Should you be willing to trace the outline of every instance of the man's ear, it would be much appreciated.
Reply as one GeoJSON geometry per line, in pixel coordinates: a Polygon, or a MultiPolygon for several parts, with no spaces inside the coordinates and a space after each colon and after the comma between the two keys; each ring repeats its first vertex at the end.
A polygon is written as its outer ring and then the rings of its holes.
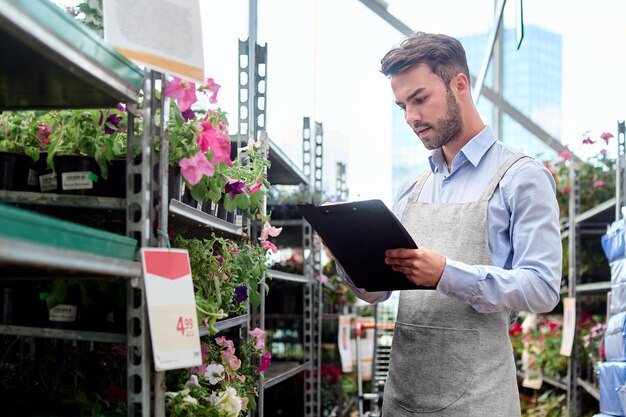
{"type": "Polygon", "coordinates": [[[465,94],[469,95],[471,92],[471,85],[469,79],[464,73],[460,72],[455,75],[452,80],[451,83],[452,88],[457,91],[458,95],[465,95],[465,94]]]}

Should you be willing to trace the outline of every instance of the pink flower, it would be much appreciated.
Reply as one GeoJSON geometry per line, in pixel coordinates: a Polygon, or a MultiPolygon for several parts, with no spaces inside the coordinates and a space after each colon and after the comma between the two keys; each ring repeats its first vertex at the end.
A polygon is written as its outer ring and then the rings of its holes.
{"type": "Polygon", "coordinates": [[[262,350],[264,347],[264,339],[265,331],[259,328],[255,328],[254,330],[250,331],[249,332],[250,336],[253,337],[254,341],[254,346],[253,344],[254,349],[258,350],[262,350]]]}
{"type": "Polygon", "coordinates": [[[226,351],[222,353],[222,359],[232,370],[236,371],[240,368],[241,364],[241,360],[231,353],[227,351],[226,351]]]}
{"type": "Polygon", "coordinates": [[[272,242],[265,240],[261,242],[261,244],[264,248],[272,251],[272,253],[277,253],[277,248],[272,242]]]}
{"type": "Polygon", "coordinates": [[[588,137],[587,137],[585,138],[584,138],[582,142],[583,144],[587,144],[592,145],[590,144],[596,143],[588,137]]]}
{"type": "Polygon", "coordinates": [[[213,78],[207,78],[205,88],[212,93],[211,98],[210,96],[209,101],[212,105],[213,104],[217,103],[217,96],[218,92],[221,87],[221,86],[214,82],[213,78]]]}
{"type": "Polygon", "coordinates": [[[164,96],[175,99],[181,112],[183,112],[189,109],[193,103],[197,102],[195,83],[183,80],[177,77],[173,77],[173,79],[168,83],[163,92],[164,96]]]}
{"type": "Polygon", "coordinates": [[[601,155],[605,155],[607,154],[607,150],[605,149],[601,149],[600,152],[601,155]]]}
{"type": "Polygon", "coordinates": [[[568,150],[565,150],[560,153],[559,154],[558,156],[563,159],[567,159],[571,158],[573,154],[568,150]]]}
{"type": "Polygon", "coordinates": [[[226,134],[222,136],[217,136],[209,138],[209,146],[213,154],[212,162],[216,164],[220,162],[223,162],[230,167],[232,167],[231,154],[231,144],[229,139],[226,134]]]}
{"type": "Polygon", "coordinates": [[[266,227],[262,230],[261,235],[258,239],[258,240],[263,241],[267,240],[269,236],[273,237],[277,237],[282,231],[282,227],[278,228],[271,226],[270,225],[266,223],[266,227]]]}
{"type": "Polygon", "coordinates": [[[572,187],[570,185],[566,185],[564,188],[564,192],[567,193],[571,192],[572,187]]]}
{"type": "Polygon", "coordinates": [[[226,352],[230,353],[232,355],[235,351],[234,344],[232,340],[228,340],[225,336],[220,336],[222,337],[217,337],[215,340],[218,345],[222,347],[226,348],[226,352]]]}
{"type": "Polygon", "coordinates": [[[315,279],[322,284],[326,284],[328,282],[328,278],[327,276],[323,274],[320,274],[316,276],[315,279]]]}
{"type": "Polygon", "coordinates": [[[601,139],[603,139],[608,146],[609,139],[614,137],[613,134],[612,134],[608,132],[605,132],[600,135],[601,139]]]}
{"type": "Polygon", "coordinates": [[[259,190],[261,188],[262,184],[261,182],[257,180],[254,185],[247,187],[248,189],[249,194],[253,194],[259,190]]]}
{"type": "Polygon", "coordinates": [[[214,173],[214,167],[212,163],[208,161],[204,153],[200,152],[197,152],[192,159],[188,158],[183,158],[179,163],[183,177],[192,185],[197,184],[204,175],[211,177],[214,173]]]}
{"type": "Polygon", "coordinates": [[[271,352],[267,351],[264,355],[261,356],[261,363],[258,368],[258,372],[262,372],[266,369],[271,365],[271,352]]]}
{"type": "Polygon", "coordinates": [[[601,180],[597,180],[599,181],[594,182],[592,186],[592,188],[597,188],[601,187],[605,185],[605,181],[601,180]]]}

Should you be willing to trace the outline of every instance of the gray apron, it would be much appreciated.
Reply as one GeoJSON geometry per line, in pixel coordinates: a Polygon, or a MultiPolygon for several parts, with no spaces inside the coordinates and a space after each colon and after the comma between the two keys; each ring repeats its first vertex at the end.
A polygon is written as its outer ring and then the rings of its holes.
{"type": "MultiPolygon", "coordinates": [[[[383,417],[396,417],[422,415],[442,417],[519,417],[521,413],[513,352],[508,332],[510,312],[479,313],[468,304],[450,299],[430,290],[401,291],[391,354],[388,378],[384,389],[383,417]]],[[[432,250],[446,257],[472,265],[476,264],[491,265],[492,261],[488,246],[488,232],[487,213],[488,202],[507,169],[525,155],[515,154],[503,164],[488,185],[478,201],[467,203],[420,203],[418,198],[430,172],[426,172],[419,177],[402,216],[402,222],[418,245],[432,250]]]]}

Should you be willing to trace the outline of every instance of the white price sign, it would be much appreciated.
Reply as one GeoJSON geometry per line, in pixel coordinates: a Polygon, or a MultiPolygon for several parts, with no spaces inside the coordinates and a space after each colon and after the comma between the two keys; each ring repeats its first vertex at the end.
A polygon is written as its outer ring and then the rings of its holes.
{"type": "Polygon", "coordinates": [[[188,254],[187,250],[159,248],[142,248],[141,253],[152,345],[155,365],[157,371],[185,368],[202,365],[202,359],[193,285],[188,254]]]}

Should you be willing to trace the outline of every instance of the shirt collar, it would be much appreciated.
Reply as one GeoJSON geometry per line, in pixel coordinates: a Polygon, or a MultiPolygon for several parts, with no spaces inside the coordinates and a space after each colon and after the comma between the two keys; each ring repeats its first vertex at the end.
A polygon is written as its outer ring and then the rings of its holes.
{"type": "MultiPolygon", "coordinates": [[[[471,163],[474,167],[478,166],[479,162],[489,149],[496,141],[495,135],[489,126],[485,126],[485,128],[474,137],[458,152],[471,163]]],[[[441,171],[445,162],[442,149],[438,148],[431,152],[429,158],[429,162],[431,170],[434,173],[441,171]]],[[[455,158],[459,158],[458,154],[455,158]]]]}

